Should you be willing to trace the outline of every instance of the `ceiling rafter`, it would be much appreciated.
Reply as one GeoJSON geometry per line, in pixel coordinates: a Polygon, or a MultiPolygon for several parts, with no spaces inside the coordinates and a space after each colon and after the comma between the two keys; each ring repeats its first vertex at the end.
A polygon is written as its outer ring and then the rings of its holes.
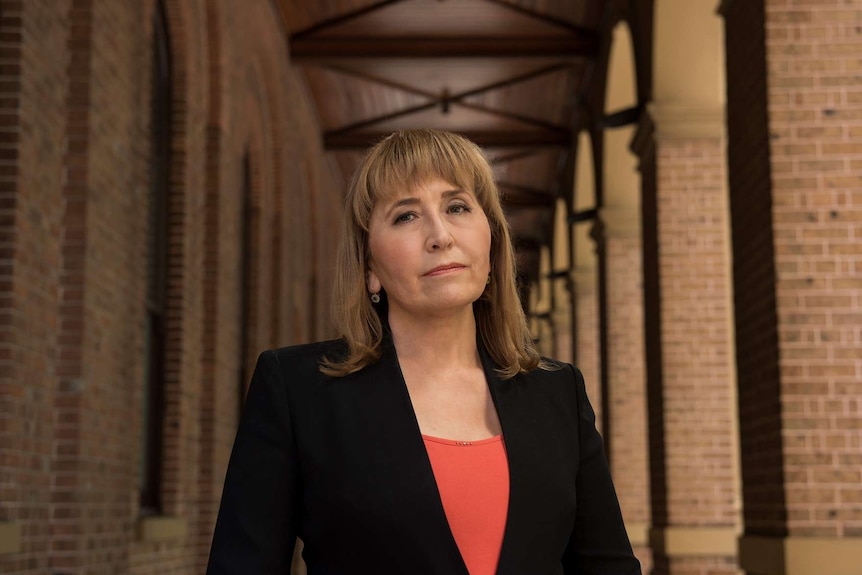
{"type": "Polygon", "coordinates": [[[516,113],[493,109],[479,104],[471,103],[460,101],[454,103],[461,107],[494,115],[498,117],[515,121],[550,131],[559,130],[568,134],[568,129],[559,125],[516,113]]]}
{"type": "Polygon", "coordinates": [[[304,38],[313,35],[322,31],[359,18],[368,14],[379,11],[391,5],[405,1],[403,0],[381,0],[371,5],[367,6],[333,17],[325,19],[310,26],[294,33],[290,35],[291,40],[304,38]]]}
{"type": "Polygon", "coordinates": [[[449,98],[436,98],[432,101],[357,122],[331,130],[326,131],[327,136],[347,133],[381,124],[399,118],[415,114],[441,106],[446,114],[450,105],[459,106],[463,108],[486,113],[494,116],[511,120],[545,130],[550,132],[557,131],[562,135],[569,135],[569,130],[562,126],[511,112],[492,109],[485,106],[460,101],[459,97],[449,98]]]}
{"type": "Polygon", "coordinates": [[[583,27],[577,26],[566,20],[554,17],[546,14],[542,14],[533,10],[501,0],[483,0],[487,3],[498,6],[531,18],[571,32],[577,34],[592,34],[593,31],[583,27]]]}
{"type": "MultiPolygon", "coordinates": [[[[490,148],[523,148],[527,147],[544,148],[568,148],[571,143],[571,132],[567,129],[553,132],[536,130],[532,131],[477,131],[461,130],[460,133],[480,146],[490,148]]],[[[326,133],[323,138],[325,148],[330,151],[339,150],[356,150],[365,149],[392,133],[380,130],[379,132],[351,132],[332,134],[326,133]]]]}
{"type": "Polygon", "coordinates": [[[575,25],[570,22],[499,0],[483,0],[487,3],[564,30],[569,33],[568,37],[552,37],[538,38],[514,36],[510,37],[485,38],[481,37],[459,39],[454,43],[451,38],[385,38],[363,37],[314,39],[315,35],[321,32],[381,10],[406,0],[381,0],[373,4],[321,21],[290,35],[290,51],[294,60],[311,59],[323,57],[339,57],[332,53],[347,47],[348,51],[342,57],[438,57],[442,55],[461,56],[473,54],[480,56],[513,56],[518,55],[547,56],[593,56],[597,54],[599,39],[595,31],[575,25]],[[517,44],[507,49],[506,44],[517,44]],[[352,45],[356,50],[348,50],[352,45]]]}
{"type": "Polygon", "coordinates": [[[430,98],[435,98],[436,94],[402,83],[348,67],[339,65],[332,62],[325,62],[319,67],[345,75],[351,76],[406,92],[430,98]]]}
{"type": "MultiPolygon", "coordinates": [[[[455,99],[460,99],[503,88],[548,74],[571,68],[574,64],[570,62],[558,62],[549,65],[476,88],[457,93],[450,98],[455,99]]],[[[347,67],[327,62],[322,64],[323,68],[347,75],[356,77],[417,95],[437,99],[440,95],[418,88],[347,67]]]]}
{"type": "Polygon", "coordinates": [[[434,101],[410,107],[364,120],[359,121],[332,130],[328,130],[324,133],[328,136],[344,134],[357,131],[361,129],[370,127],[405,116],[411,115],[440,106],[440,101],[435,99],[434,101]]]}
{"type": "Polygon", "coordinates": [[[294,62],[306,63],[329,59],[348,58],[472,58],[550,57],[561,58],[586,57],[592,58],[597,55],[599,44],[596,34],[583,33],[562,37],[521,37],[509,36],[487,37],[413,37],[409,38],[395,37],[343,37],[322,39],[303,37],[290,39],[290,53],[294,62]]]}
{"type": "Polygon", "coordinates": [[[564,127],[523,115],[491,108],[480,104],[464,102],[465,98],[500,89],[553,73],[571,68],[572,63],[556,63],[493,83],[452,95],[439,95],[411,86],[339,66],[327,65],[323,67],[336,72],[353,76],[389,87],[431,99],[432,101],[360,121],[328,131],[328,135],[340,134],[365,128],[398,118],[428,110],[440,106],[445,111],[452,104],[473,110],[520,122],[529,125],[551,131],[558,131],[569,134],[564,127]]]}

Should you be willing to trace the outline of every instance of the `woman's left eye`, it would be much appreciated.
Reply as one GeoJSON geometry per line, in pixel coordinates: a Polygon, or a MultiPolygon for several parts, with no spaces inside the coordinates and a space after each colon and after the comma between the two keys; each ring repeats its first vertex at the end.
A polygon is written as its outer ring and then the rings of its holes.
{"type": "Polygon", "coordinates": [[[449,207],[449,212],[457,215],[458,214],[466,213],[471,211],[469,207],[465,204],[454,204],[449,207]]]}

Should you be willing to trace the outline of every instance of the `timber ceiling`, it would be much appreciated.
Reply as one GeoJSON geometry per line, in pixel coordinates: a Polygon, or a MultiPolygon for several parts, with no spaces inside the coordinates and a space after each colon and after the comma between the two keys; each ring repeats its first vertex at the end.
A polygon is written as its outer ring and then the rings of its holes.
{"type": "Polygon", "coordinates": [[[537,279],[539,247],[550,242],[555,202],[562,189],[572,189],[565,172],[570,163],[574,139],[572,133],[577,96],[587,90],[600,49],[599,19],[605,0],[278,0],[289,36],[292,62],[302,67],[319,115],[323,142],[348,180],[364,149],[393,130],[418,127],[430,127],[460,132],[483,146],[494,164],[523,272],[532,280],[537,279]]]}

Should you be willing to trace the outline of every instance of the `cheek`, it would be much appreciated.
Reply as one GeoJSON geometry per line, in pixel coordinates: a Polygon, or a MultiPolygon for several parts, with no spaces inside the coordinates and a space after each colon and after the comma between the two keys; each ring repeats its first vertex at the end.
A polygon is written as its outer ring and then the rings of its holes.
{"type": "Polygon", "coordinates": [[[402,263],[403,259],[399,253],[400,249],[400,243],[396,241],[387,241],[386,238],[376,238],[377,241],[369,241],[369,266],[374,273],[382,280],[397,274],[398,270],[402,263]]]}

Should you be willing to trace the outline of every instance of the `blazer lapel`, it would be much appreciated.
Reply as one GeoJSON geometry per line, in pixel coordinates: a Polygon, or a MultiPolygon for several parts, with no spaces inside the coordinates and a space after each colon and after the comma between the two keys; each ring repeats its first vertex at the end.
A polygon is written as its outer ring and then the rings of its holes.
{"type": "Polygon", "coordinates": [[[559,405],[562,398],[555,395],[548,377],[536,380],[533,373],[521,374],[504,381],[496,374],[494,362],[480,343],[482,361],[503,432],[509,467],[510,494],[506,527],[496,575],[521,575],[525,573],[556,573],[560,568],[560,560],[573,523],[576,497],[575,484],[577,449],[574,430],[567,427],[566,419],[558,416],[569,408],[559,405]]]}
{"type": "Polygon", "coordinates": [[[515,387],[515,379],[503,381],[496,372],[496,365],[487,352],[480,338],[478,344],[484,371],[500,422],[503,434],[507,457],[510,489],[506,523],[497,571],[498,575],[511,572],[512,553],[523,545],[523,537],[517,528],[520,511],[523,506],[524,492],[528,482],[518,470],[523,469],[523,464],[528,458],[528,447],[521,435],[523,427],[516,409],[518,391],[515,387]]]}
{"type": "MultiPolygon", "coordinates": [[[[391,422],[391,437],[393,451],[399,454],[398,463],[401,481],[413,482],[414,500],[409,502],[410,512],[414,517],[424,519],[416,521],[423,537],[436,558],[446,565],[445,573],[456,575],[469,575],[466,567],[448,523],[432,468],[395,350],[390,338],[384,338],[383,353],[378,365],[381,371],[381,378],[390,388],[386,395],[392,405],[386,411],[396,415],[391,422]]],[[[418,567],[417,573],[428,566],[418,567]]]]}

